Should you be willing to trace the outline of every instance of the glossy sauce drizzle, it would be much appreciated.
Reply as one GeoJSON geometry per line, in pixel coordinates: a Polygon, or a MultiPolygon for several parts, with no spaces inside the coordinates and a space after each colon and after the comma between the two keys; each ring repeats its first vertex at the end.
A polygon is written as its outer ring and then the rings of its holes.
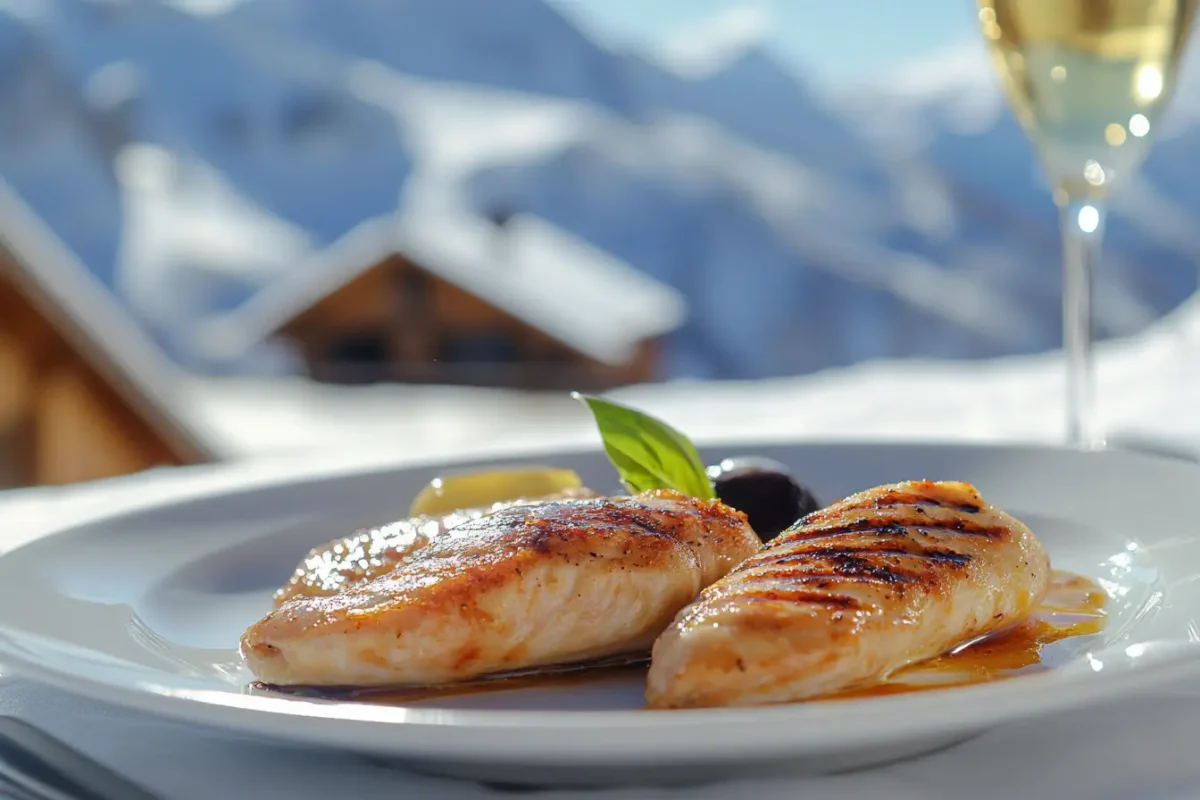
{"type": "MultiPolygon", "coordinates": [[[[878,683],[823,698],[833,700],[905,693],[988,682],[1032,671],[1049,669],[1075,657],[1074,649],[1062,646],[1086,636],[1100,633],[1104,629],[1106,593],[1092,580],[1071,573],[1055,571],[1046,597],[1031,619],[1016,627],[962,644],[943,656],[901,669],[878,683]]],[[[272,687],[252,684],[251,691],[283,691],[289,694],[322,699],[396,705],[499,691],[558,688],[645,677],[648,659],[634,656],[544,670],[537,670],[441,687],[396,688],[272,687]]]]}
{"type": "Polygon", "coordinates": [[[946,655],[901,669],[877,684],[840,693],[829,699],[853,698],[910,692],[988,682],[1030,672],[1050,669],[1072,659],[1076,650],[1067,644],[1084,644],[1083,637],[1100,633],[1104,627],[1106,594],[1093,580],[1070,573],[1055,570],[1047,595],[1031,619],[1013,628],[964,643],[946,655]]]}

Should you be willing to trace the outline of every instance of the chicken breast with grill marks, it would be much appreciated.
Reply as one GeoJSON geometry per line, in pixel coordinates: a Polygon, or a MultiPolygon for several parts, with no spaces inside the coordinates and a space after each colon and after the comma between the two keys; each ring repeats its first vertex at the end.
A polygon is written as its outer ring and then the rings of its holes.
{"type": "Polygon", "coordinates": [[[541,498],[522,498],[499,502],[485,508],[465,509],[441,516],[417,516],[374,528],[364,529],[314,548],[304,558],[286,584],[277,591],[274,598],[276,607],[295,597],[304,596],[312,597],[333,595],[349,587],[368,582],[393,570],[410,559],[423,548],[448,535],[450,531],[466,523],[503,509],[563,499],[584,499],[597,497],[595,493],[585,488],[574,488],[541,498]]]}
{"type": "Polygon", "coordinates": [[[760,542],[742,514],[716,501],[702,501],[659,490],[631,497],[557,501],[505,508],[453,528],[452,534],[427,545],[393,571],[328,596],[295,596],[245,631],[242,652],[255,677],[266,684],[334,686],[432,685],[473,679],[501,672],[581,662],[628,653],[645,653],[675,615],[703,589],[760,548],[760,542]]]}
{"type": "Polygon", "coordinates": [[[1047,591],[1051,572],[1049,558],[1034,534],[1020,521],[986,503],[972,485],[959,482],[915,481],[879,487],[859,493],[806,517],[710,587],[682,611],[654,645],[646,695],[651,708],[669,708],[764,704],[802,700],[870,684],[906,665],[940,655],[969,640],[1008,627],[1028,617],[1047,591]]]}

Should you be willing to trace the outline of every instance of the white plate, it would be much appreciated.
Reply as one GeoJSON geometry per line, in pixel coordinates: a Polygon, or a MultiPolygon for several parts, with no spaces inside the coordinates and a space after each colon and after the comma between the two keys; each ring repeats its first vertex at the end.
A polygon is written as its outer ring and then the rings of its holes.
{"type": "MultiPolygon", "coordinates": [[[[826,502],[876,484],[911,478],[964,479],[976,483],[986,498],[1028,522],[1046,543],[1056,566],[1098,578],[1109,595],[1107,630],[1064,655],[1060,668],[983,685],[902,695],[759,708],[656,712],[639,711],[642,688],[637,680],[570,689],[530,689],[446,699],[398,707],[252,695],[236,649],[242,629],[269,608],[270,596],[309,547],[353,528],[401,516],[413,494],[440,469],[427,467],[320,477],[234,491],[210,491],[189,500],[123,514],[48,536],[0,557],[0,660],[38,679],[81,694],[170,717],[268,737],[377,755],[428,771],[519,782],[612,782],[634,780],[695,780],[748,771],[834,771],[907,756],[952,743],[999,723],[1115,698],[1191,674],[1200,662],[1200,517],[1196,513],[1200,466],[1119,451],[1092,455],[1047,448],[870,444],[746,445],[704,449],[708,464],[728,455],[759,453],[787,462],[826,502]]],[[[594,489],[614,489],[616,475],[601,453],[546,454],[533,461],[576,468],[594,489]]]]}

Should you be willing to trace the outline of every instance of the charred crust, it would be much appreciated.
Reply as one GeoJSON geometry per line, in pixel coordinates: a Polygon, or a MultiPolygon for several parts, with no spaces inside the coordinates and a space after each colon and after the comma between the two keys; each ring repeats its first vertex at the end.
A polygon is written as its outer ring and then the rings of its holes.
{"type": "Polygon", "coordinates": [[[807,555],[816,558],[825,558],[848,565],[857,563],[870,564],[866,557],[871,556],[886,556],[924,559],[957,563],[967,563],[973,560],[971,556],[947,550],[925,549],[907,549],[891,546],[887,543],[880,543],[879,545],[871,544],[859,547],[832,547],[814,548],[807,551],[807,555]]]}
{"type": "Polygon", "coordinates": [[[1001,539],[1007,535],[1009,529],[999,524],[981,524],[963,519],[939,520],[925,516],[910,523],[892,518],[867,518],[817,526],[794,527],[777,538],[778,546],[801,543],[856,533],[872,534],[876,536],[905,537],[911,532],[951,531],[959,535],[989,539],[1001,539]]]}
{"type": "Polygon", "coordinates": [[[957,566],[964,566],[971,563],[974,559],[973,556],[949,550],[938,549],[940,550],[927,550],[923,553],[928,558],[957,566]]]}
{"type": "Polygon", "coordinates": [[[857,564],[842,563],[833,565],[826,571],[801,571],[783,566],[755,572],[752,580],[765,579],[808,584],[817,589],[827,589],[838,583],[849,581],[890,585],[910,582],[917,579],[914,575],[884,566],[876,566],[865,563],[857,564]]]}
{"type": "Polygon", "coordinates": [[[904,505],[919,507],[942,507],[946,505],[939,499],[925,495],[910,492],[893,490],[889,491],[870,501],[870,505],[876,508],[880,508],[904,505]]]}
{"type": "Polygon", "coordinates": [[[747,591],[744,596],[746,600],[776,603],[790,603],[816,605],[831,607],[844,610],[853,610],[858,609],[862,606],[857,599],[843,595],[831,594],[802,589],[770,590],[763,589],[747,591]]]}
{"type": "Polygon", "coordinates": [[[811,527],[794,529],[778,538],[781,543],[801,542],[824,538],[830,538],[848,533],[871,533],[882,536],[906,536],[910,527],[892,520],[880,519],[863,519],[849,522],[818,527],[811,527]]]}

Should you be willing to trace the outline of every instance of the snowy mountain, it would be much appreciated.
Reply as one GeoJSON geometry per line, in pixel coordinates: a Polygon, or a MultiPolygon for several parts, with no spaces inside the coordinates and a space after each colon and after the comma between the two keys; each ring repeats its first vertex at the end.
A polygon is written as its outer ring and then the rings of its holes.
{"type": "Polygon", "coordinates": [[[57,0],[40,33],[79,85],[101,94],[99,83],[117,68],[129,76],[125,140],[154,144],[201,160],[227,176],[246,197],[313,234],[320,243],[332,241],[366,218],[395,206],[398,187],[411,167],[391,117],[346,92],[341,61],[321,58],[318,50],[273,45],[269,39],[253,36],[225,18],[198,18],[170,6],[144,0],[98,3],[91,0],[57,0]],[[329,203],[330,191],[339,202],[329,203]]]}
{"type": "MultiPolygon", "coordinates": [[[[873,203],[823,175],[799,168],[787,160],[735,142],[719,129],[698,124],[632,131],[619,122],[594,120],[578,127],[575,138],[539,147],[540,159],[477,170],[467,183],[466,194],[482,212],[497,206],[525,208],[577,233],[685,292],[693,308],[692,322],[672,342],[678,373],[699,377],[757,377],[807,371],[831,364],[851,363],[886,346],[887,354],[952,353],[954,348],[992,354],[1036,346],[1030,326],[993,326],[979,311],[978,292],[916,256],[901,257],[871,243],[895,224],[885,203],[873,203]],[[627,145],[630,136],[639,137],[636,149],[627,145]]],[[[986,300],[1012,321],[1022,320],[1023,312],[994,295],[986,300]]]]}
{"type": "Polygon", "coordinates": [[[375,61],[400,72],[424,79],[524,91],[529,93],[585,100],[622,115],[633,116],[639,111],[617,62],[544,0],[336,0],[242,0],[228,16],[228,22],[259,41],[280,39],[314,43],[344,56],[375,61]]]}
{"type": "MultiPolygon", "coordinates": [[[[23,15],[0,13],[0,102],[22,113],[0,115],[0,171],[181,361],[208,368],[191,346],[192,332],[363,222],[416,200],[533,212],[683,291],[691,306],[688,323],[668,341],[666,375],[746,379],[796,373],[872,358],[918,355],[980,357],[1057,347],[1060,274],[1056,216],[1029,144],[1011,117],[976,46],[934,55],[867,87],[816,87],[789,69],[745,26],[716,44],[692,36],[689,54],[709,70],[679,70],[679,55],[609,51],[543,0],[241,0],[224,13],[198,15],[153,0],[45,0],[23,15]]],[[[1174,306],[1195,289],[1200,238],[1189,218],[1200,205],[1200,168],[1189,154],[1200,139],[1200,103],[1181,102],[1177,122],[1115,211],[1097,308],[1102,333],[1130,333],[1174,306]]]]}
{"type": "Polygon", "coordinates": [[[771,52],[759,46],[750,47],[718,70],[692,78],[677,74],[636,53],[626,54],[624,66],[630,84],[644,108],[692,116],[714,122],[736,137],[765,150],[780,153],[810,164],[821,164],[837,172],[842,178],[872,189],[882,188],[887,180],[872,150],[864,145],[860,136],[834,111],[824,106],[799,77],[793,75],[771,52]]]}
{"type": "MultiPolygon", "coordinates": [[[[0,159],[4,176],[110,286],[120,292],[167,343],[186,338],[185,328],[198,317],[242,303],[303,239],[314,247],[331,243],[361,221],[394,208],[412,163],[390,115],[346,91],[341,61],[325,61],[291,46],[279,50],[238,30],[223,18],[202,19],[158,2],[94,2],[90,0],[47,0],[26,17],[3,16],[3,28],[22,48],[5,52],[16,69],[6,70],[0,84],[3,100],[23,113],[6,116],[0,159]],[[231,269],[224,227],[185,247],[170,227],[195,221],[197,203],[210,206],[208,219],[223,213],[229,223],[248,213],[277,226],[293,226],[293,245],[262,261],[241,251],[231,269]],[[171,156],[168,170],[160,160],[121,159],[126,149],[152,146],[171,156]],[[211,175],[219,176],[222,200],[213,200],[211,175]],[[156,211],[174,206],[181,212],[169,219],[156,211]],[[148,176],[137,171],[149,165],[158,170],[148,176]],[[164,240],[176,240],[176,247],[164,251],[164,240]],[[156,195],[146,195],[147,185],[158,186],[156,195]],[[144,225],[147,212],[156,222],[144,225]]],[[[183,343],[171,351],[184,356],[183,343]]]]}
{"type": "MultiPolygon", "coordinates": [[[[951,263],[983,280],[1002,283],[1046,319],[1054,314],[1060,298],[1061,270],[1058,217],[1032,145],[1009,110],[981,46],[973,43],[934,56],[900,71],[884,84],[842,95],[842,106],[909,184],[920,185],[951,213],[952,222],[941,235],[908,245],[943,263],[951,263]]],[[[1200,140],[1200,125],[1188,120],[1175,127],[1174,135],[1156,143],[1141,175],[1117,188],[1106,233],[1104,262],[1097,283],[1097,325],[1102,336],[1134,332],[1181,301],[1195,289],[1200,242],[1187,218],[1187,209],[1200,207],[1200,196],[1171,195],[1170,187],[1188,183],[1178,177],[1193,169],[1193,159],[1182,155],[1200,140]]]]}
{"type": "MultiPolygon", "coordinates": [[[[1200,164],[1194,156],[1200,123],[1200,35],[1196,35],[1182,64],[1172,106],[1165,116],[1160,134],[1144,167],[1144,172],[1163,199],[1180,209],[1193,212],[1200,207],[1200,164]]],[[[1184,228],[1191,232],[1195,226],[1178,217],[1173,221],[1175,229],[1184,228]]],[[[1155,209],[1155,217],[1161,218],[1165,210],[1160,206],[1155,209]]],[[[1189,236],[1188,241],[1193,243],[1197,240],[1189,236]]]]}
{"type": "Polygon", "coordinates": [[[0,174],[20,190],[25,201],[52,224],[65,243],[111,285],[122,218],[115,176],[103,142],[103,136],[79,92],[27,20],[0,10],[0,108],[21,110],[17,113],[0,113],[0,174]]]}

